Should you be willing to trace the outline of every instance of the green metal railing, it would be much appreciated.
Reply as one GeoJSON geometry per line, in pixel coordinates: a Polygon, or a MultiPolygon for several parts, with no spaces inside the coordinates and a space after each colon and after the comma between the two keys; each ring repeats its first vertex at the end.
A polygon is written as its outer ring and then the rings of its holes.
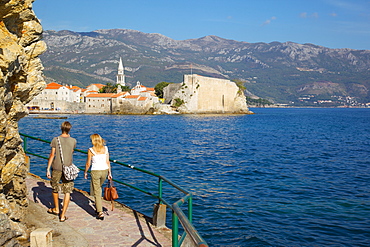
{"type": "MultiPolygon", "coordinates": [[[[110,157],[110,161],[116,164],[133,169],[142,173],[144,173],[158,178],[158,196],[150,192],[127,183],[114,179],[112,180],[117,183],[139,191],[157,199],[159,204],[163,204],[172,210],[172,247],[178,247],[182,245],[186,237],[192,242],[193,246],[207,247],[208,245],[203,239],[192,224],[192,193],[187,191],[165,177],[155,173],[136,167],[115,160],[110,157]],[[163,182],[167,183],[185,195],[177,201],[175,203],[171,204],[163,198],[163,182]],[[188,217],[180,207],[187,202],[188,204],[188,217]],[[179,221],[184,229],[183,235],[179,237],[179,221]]],[[[48,157],[38,154],[27,151],[27,138],[50,144],[52,142],[21,133],[20,134],[23,138],[23,144],[25,153],[31,155],[44,159],[48,159],[48,157]]],[[[75,151],[80,153],[87,154],[87,152],[79,149],[74,149],[75,151]]],[[[81,170],[85,169],[79,168],[81,170]]]]}

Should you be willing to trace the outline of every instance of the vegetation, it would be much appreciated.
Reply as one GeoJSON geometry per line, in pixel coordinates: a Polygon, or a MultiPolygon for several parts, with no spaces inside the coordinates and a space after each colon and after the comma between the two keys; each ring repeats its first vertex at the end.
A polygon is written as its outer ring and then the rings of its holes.
{"type": "Polygon", "coordinates": [[[102,87],[99,91],[99,93],[116,93],[117,91],[117,86],[119,85],[115,84],[114,85],[111,83],[107,83],[106,86],[102,87]]]}
{"type": "Polygon", "coordinates": [[[161,82],[157,84],[154,89],[155,89],[155,94],[156,94],[158,98],[162,98],[164,97],[163,94],[163,89],[170,84],[172,83],[169,82],[161,82]]]}
{"type": "Polygon", "coordinates": [[[184,105],[184,101],[183,100],[179,98],[175,98],[174,100],[175,102],[174,106],[176,107],[180,107],[183,103],[184,105]]]}
{"type": "Polygon", "coordinates": [[[106,86],[102,87],[99,91],[99,93],[117,93],[117,90],[118,86],[122,86],[121,87],[122,92],[129,92],[131,90],[129,86],[123,86],[115,84],[114,85],[111,83],[107,83],[106,86]]]}
{"type": "Polygon", "coordinates": [[[267,105],[271,105],[274,104],[266,99],[258,98],[259,99],[254,99],[250,97],[246,97],[247,104],[250,105],[255,105],[261,107],[261,106],[263,107],[267,105]]]}
{"type": "Polygon", "coordinates": [[[131,90],[132,89],[128,86],[121,86],[122,93],[123,92],[130,92],[131,90]]]}
{"type": "Polygon", "coordinates": [[[241,94],[245,89],[246,91],[246,86],[245,88],[244,83],[246,82],[238,79],[234,79],[236,80],[232,80],[235,82],[239,89],[238,92],[238,94],[241,94]]]}

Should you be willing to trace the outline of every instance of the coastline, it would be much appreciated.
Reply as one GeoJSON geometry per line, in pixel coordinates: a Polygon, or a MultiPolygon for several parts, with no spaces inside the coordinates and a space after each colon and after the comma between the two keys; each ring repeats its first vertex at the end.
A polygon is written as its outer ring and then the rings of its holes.
{"type": "MultiPolygon", "coordinates": [[[[136,113],[129,114],[131,113],[118,114],[116,113],[87,113],[83,112],[63,111],[59,111],[45,110],[43,111],[29,111],[28,115],[33,115],[31,116],[38,115],[177,115],[181,113],[174,114],[162,113],[147,114],[147,113],[140,114],[136,113]]],[[[370,107],[362,106],[342,106],[332,107],[300,106],[283,106],[279,105],[269,106],[255,106],[251,105],[247,107],[250,108],[275,108],[273,109],[280,108],[294,108],[298,109],[311,108],[315,109],[324,108],[332,109],[337,108],[344,109],[342,108],[355,109],[365,109],[369,108],[370,110],[370,107]]],[[[216,115],[237,115],[248,114],[252,114],[254,113],[250,111],[250,113],[204,113],[205,115],[209,114],[216,115]]],[[[202,113],[194,113],[194,115],[202,115],[202,113]]],[[[189,113],[185,114],[189,116],[189,113]]]]}

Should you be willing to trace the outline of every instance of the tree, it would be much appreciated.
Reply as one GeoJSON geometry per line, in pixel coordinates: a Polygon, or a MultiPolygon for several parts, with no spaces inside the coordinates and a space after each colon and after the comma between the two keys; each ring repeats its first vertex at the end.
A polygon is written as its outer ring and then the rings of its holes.
{"type": "Polygon", "coordinates": [[[245,89],[246,91],[246,88],[244,84],[246,82],[238,79],[236,79],[231,81],[235,82],[239,89],[238,92],[240,95],[245,89]]]}
{"type": "Polygon", "coordinates": [[[117,91],[117,86],[118,86],[117,84],[113,85],[111,84],[113,83],[107,83],[105,87],[104,85],[99,91],[99,93],[116,93],[117,91]]]}
{"type": "Polygon", "coordinates": [[[158,83],[155,87],[155,94],[156,94],[158,98],[163,98],[163,89],[170,84],[172,83],[166,82],[162,82],[158,83]]]}
{"type": "Polygon", "coordinates": [[[122,93],[123,92],[130,92],[131,90],[129,86],[121,86],[122,93]]]}

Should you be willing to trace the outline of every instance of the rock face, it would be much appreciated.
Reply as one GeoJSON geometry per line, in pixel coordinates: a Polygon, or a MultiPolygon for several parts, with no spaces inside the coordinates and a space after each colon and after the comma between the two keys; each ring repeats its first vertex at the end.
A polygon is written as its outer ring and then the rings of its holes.
{"type": "Polygon", "coordinates": [[[25,155],[22,146],[22,140],[18,131],[18,121],[28,113],[28,109],[24,106],[45,87],[42,71],[43,67],[38,56],[46,50],[46,44],[41,40],[42,26],[32,10],[32,4],[34,0],[0,0],[0,120],[0,246],[17,246],[18,244],[15,238],[21,239],[27,237],[25,226],[22,223],[24,211],[28,204],[26,193],[26,187],[24,179],[27,174],[28,169],[25,159],[25,155]]]}
{"type": "Polygon", "coordinates": [[[180,88],[176,91],[172,97],[171,104],[173,107],[177,107],[177,109],[180,113],[187,114],[225,114],[223,113],[232,114],[242,114],[251,113],[248,109],[243,91],[233,82],[229,80],[208,77],[192,74],[194,75],[184,75],[184,79],[180,88]]]}

